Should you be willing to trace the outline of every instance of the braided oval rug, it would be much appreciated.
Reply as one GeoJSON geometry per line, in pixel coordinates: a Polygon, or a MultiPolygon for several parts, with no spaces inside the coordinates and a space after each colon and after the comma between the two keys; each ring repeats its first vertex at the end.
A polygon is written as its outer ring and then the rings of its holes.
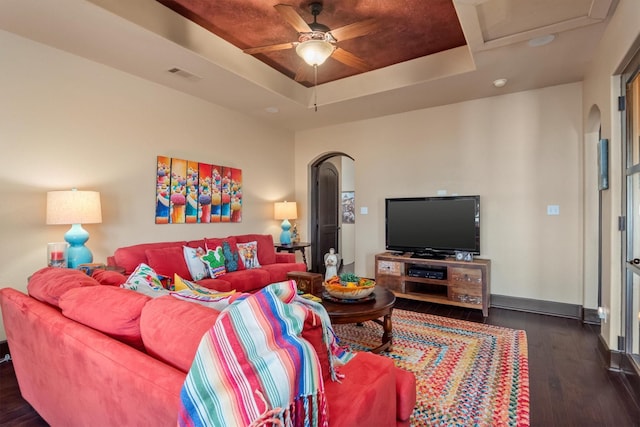
{"type": "MultiPolygon", "coordinates": [[[[396,366],[414,372],[417,382],[417,403],[411,418],[411,426],[529,426],[529,388],[527,343],[525,331],[489,325],[396,309],[392,313],[393,336],[392,350],[380,354],[394,360],[396,366]]],[[[382,332],[381,326],[369,321],[361,325],[349,324],[333,326],[341,344],[357,351],[363,351],[379,345],[382,332]]]]}

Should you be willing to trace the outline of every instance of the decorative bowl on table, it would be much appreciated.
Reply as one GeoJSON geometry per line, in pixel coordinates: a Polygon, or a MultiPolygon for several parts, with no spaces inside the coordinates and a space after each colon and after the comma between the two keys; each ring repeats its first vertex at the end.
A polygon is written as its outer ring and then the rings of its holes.
{"type": "Polygon", "coordinates": [[[330,297],[342,300],[358,300],[368,297],[373,293],[375,286],[375,281],[370,279],[355,277],[348,277],[344,279],[337,276],[335,276],[324,283],[325,290],[330,297]]]}

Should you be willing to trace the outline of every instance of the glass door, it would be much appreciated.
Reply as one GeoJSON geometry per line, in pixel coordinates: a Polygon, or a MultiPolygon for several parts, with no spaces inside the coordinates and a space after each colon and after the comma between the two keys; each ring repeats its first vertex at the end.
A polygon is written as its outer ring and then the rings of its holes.
{"type": "Polygon", "coordinates": [[[625,171],[626,177],[627,225],[626,232],[626,275],[626,281],[623,294],[623,300],[625,327],[625,351],[630,357],[636,368],[640,370],[640,72],[640,55],[636,54],[635,58],[622,76],[623,92],[625,96],[626,111],[623,115],[623,130],[624,134],[626,165],[625,171]]]}

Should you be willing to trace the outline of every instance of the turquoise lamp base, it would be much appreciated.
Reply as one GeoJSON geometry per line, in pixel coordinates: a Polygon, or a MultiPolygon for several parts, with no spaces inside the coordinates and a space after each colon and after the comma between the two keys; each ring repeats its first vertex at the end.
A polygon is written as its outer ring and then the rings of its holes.
{"type": "Polygon", "coordinates": [[[79,224],[73,224],[64,236],[65,237],[65,241],[69,243],[69,247],[67,251],[67,264],[69,268],[76,268],[81,264],[93,262],[93,257],[91,251],[84,245],[89,238],[89,233],[79,224]]]}
{"type": "Polygon", "coordinates": [[[282,231],[280,235],[280,243],[283,245],[289,245],[292,243],[291,240],[291,235],[289,229],[290,231],[291,226],[290,222],[286,219],[284,219],[281,225],[282,231]]]}

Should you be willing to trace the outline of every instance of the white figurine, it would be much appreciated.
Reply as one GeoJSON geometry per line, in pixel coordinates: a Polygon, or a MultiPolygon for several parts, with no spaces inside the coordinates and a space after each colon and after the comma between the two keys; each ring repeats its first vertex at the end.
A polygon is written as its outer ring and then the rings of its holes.
{"type": "Polygon", "coordinates": [[[332,277],[337,275],[337,269],[339,265],[340,259],[340,255],[336,253],[334,248],[330,248],[329,253],[324,255],[324,261],[326,269],[325,276],[325,281],[330,279],[332,277]]]}

